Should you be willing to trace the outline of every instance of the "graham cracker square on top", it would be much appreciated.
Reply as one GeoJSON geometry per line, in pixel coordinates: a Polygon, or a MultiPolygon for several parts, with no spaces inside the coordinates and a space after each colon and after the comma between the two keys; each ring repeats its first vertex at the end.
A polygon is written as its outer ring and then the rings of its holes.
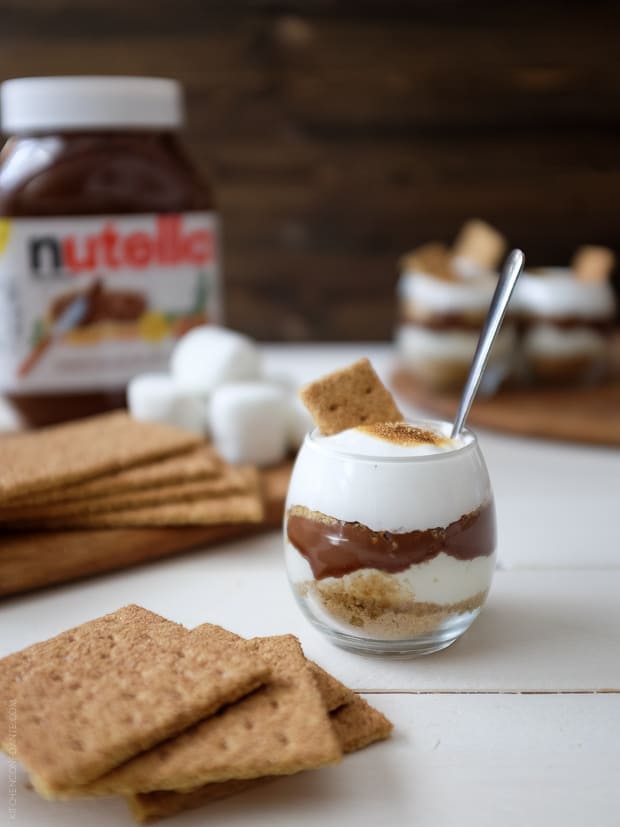
{"type": "Polygon", "coordinates": [[[507,239],[493,227],[485,222],[478,219],[473,219],[466,222],[461,229],[454,243],[452,252],[455,257],[460,257],[471,260],[480,266],[492,270],[498,266],[507,249],[507,239]]]}
{"type": "Polygon", "coordinates": [[[377,375],[366,357],[347,367],[334,372],[303,387],[300,392],[300,397],[308,409],[321,432],[327,436],[350,428],[382,422],[402,421],[404,417],[396,405],[392,396],[377,375]]]}
{"type": "Polygon", "coordinates": [[[431,242],[414,249],[400,258],[399,265],[403,272],[413,272],[429,274],[444,280],[456,280],[458,277],[452,265],[452,254],[445,244],[437,242],[431,242]]]}
{"type": "Polygon", "coordinates": [[[571,265],[577,277],[580,281],[584,281],[592,283],[604,283],[608,280],[615,265],[615,253],[610,249],[602,246],[588,245],[583,245],[577,249],[571,263],[571,265]]]}
{"type": "MultiPolygon", "coordinates": [[[[247,644],[259,660],[271,667],[271,677],[261,689],[165,743],[135,758],[80,790],[73,791],[75,795],[105,795],[115,793],[129,794],[157,790],[190,790],[208,783],[294,773],[339,762],[342,754],[314,677],[297,640],[291,634],[277,637],[252,639],[247,644]]],[[[225,630],[207,625],[198,628],[190,633],[196,645],[205,636],[215,635],[232,645],[241,639],[225,630]]]]}
{"type": "MultiPolygon", "coordinates": [[[[46,797],[64,797],[65,790],[91,781],[140,752],[172,736],[257,688],[269,676],[269,669],[245,642],[225,643],[205,632],[199,640],[184,628],[138,606],[129,606],[87,623],[0,660],[0,704],[5,709],[14,699],[18,724],[15,755],[29,772],[35,788],[46,797]]],[[[0,730],[0,745],[7,750],[10,736],[6,719],[0,730]]]]}

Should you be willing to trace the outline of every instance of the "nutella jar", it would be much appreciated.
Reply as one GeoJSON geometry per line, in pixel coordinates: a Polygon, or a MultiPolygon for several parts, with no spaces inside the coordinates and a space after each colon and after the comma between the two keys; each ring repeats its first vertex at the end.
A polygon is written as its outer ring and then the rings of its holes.
{"type": "Polygon", "coordinates": [[[30,426],[87,415],[124,404],[124,385],[136,373],[166,367],[174,341],[194,325],[220,321],[217,222],[211,191],[183,151],[177,135],[183,123],[182,91],[178,83],[167,79],[120,77],[60,77],[12,79],[1,86],[2,130],[8,137],[0,155],[0,393],[10,399],[30,426]]]}

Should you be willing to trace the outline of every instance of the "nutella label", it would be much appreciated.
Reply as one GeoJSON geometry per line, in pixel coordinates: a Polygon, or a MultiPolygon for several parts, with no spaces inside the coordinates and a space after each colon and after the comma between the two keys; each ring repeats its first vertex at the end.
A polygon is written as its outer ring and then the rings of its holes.
{"type": "Polygon", "coordinates": [[[165,369],[175,340],[196,325],[221,321],[218,260],[217,217],[208,211],[179,214],[109,216],[81,218],[0,218],[0,392],[56,392],[68,390],[85,391],[120,387],[139,371],[165,369]]]}

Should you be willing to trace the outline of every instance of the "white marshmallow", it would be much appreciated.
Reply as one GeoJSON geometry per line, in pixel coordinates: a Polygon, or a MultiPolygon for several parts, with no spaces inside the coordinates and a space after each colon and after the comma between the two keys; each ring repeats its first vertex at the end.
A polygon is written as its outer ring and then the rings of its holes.
{"type": "Polygon", "coordinates": [[[180,339],[173,351],[170,366],[172,374],[180,385],[188,390],[208,395],[220,386],[230,382],[257,379],[259,375],[260,359],[257,347],[249,338],[224,328],[215,326],[201,326],[193,329],[180,339]]]}
{"type": "Polygon", "coordinates": [[[286,391],[272,384],[257,381],[229,383],[217,389],[212,396],[210,407],[210,417],[214,444],[217,450],[226,461],[234,463],[249,463],[261,466],[276,464],[285,457],[287,449],[287,425],[288,401],[286,391]]]}
{"type": "Polygon", "coordinates": [[[136,419],[153,422],[161,422],[176,426],[190,432],[205,435],[207,428],[206,403],[203,398],[180,387],[169,374],[159,373],[143,373],[132,378],[127,387],[127,403],[130,412],[136,419]]]}
{"type": "Polygon", "coordinates": [[[267,383],[274,385],[292,393],[296,391],[298,387],[298,383],[292,375],[282,372],[271,372],[267,371],[262,373],[261,380],[267,383]]]}
{"type": "Polygon", "coordinates": [[[315,426],[312,417],[307,409],[296,394],[292,394],[289,398],[288,403],[287,430],[287,443],[290,449],[298,449],[302,444],[305,437],[315,426]]]}
{"type": "Polygon", "coordinates": [[[24,427],[24,423],[19,413],[7,400],[0,397],[0,432],[9,432],[21,430],[24,427]]]}

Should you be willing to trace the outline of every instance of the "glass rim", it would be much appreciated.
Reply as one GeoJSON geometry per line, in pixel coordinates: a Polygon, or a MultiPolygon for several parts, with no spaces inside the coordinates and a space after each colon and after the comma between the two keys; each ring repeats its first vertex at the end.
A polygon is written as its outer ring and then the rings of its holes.
{"type": "MultiPolygon", "coordinates": [[[[470,441],[460,446],[444,452],[418,455],[400,456],[360,454],[342,449],[334,448],[320,443],[317,438],[324,435],[319,433],[319,428],[315,427],[305,435],[304,444],[328,456],[360,462],[399,464],[444,461],[463,452],[478,448],[478,440],[476,434],[468,428],[463,428],[460,433],[470,437],[470,441]]],[[[432,425],[447,425],[451,427],[453,423],[447,420],[433,419],[417,419],[413,422],[405,420],[406,424],[417,426],[432,425]]]]}

